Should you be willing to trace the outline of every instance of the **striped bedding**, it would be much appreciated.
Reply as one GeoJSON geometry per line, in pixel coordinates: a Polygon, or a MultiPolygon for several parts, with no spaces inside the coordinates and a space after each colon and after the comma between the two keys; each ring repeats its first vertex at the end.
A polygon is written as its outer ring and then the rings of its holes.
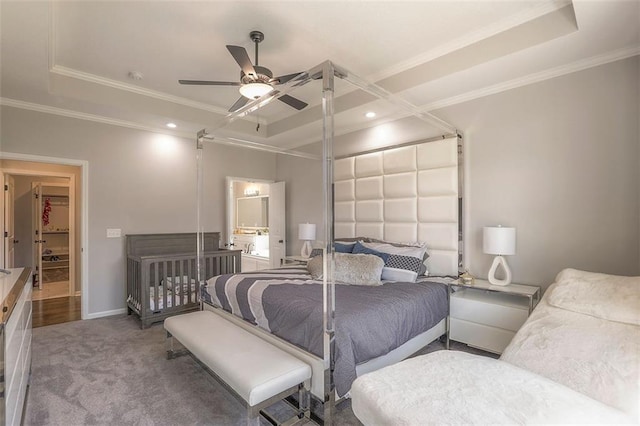
{"type": "MultiPolygon", "coordinates": [[[[336,285],[335,336],[335,365],[334,378],[338,395],[346,395],[356,377],[356,365],[384,355],[434,326],[448,314],[447,291],[445,284],[433,282],[406,283],[402,282],[389,282],[379,286],[336,285]]],[[[323,344],[322,322],[323,316],[322,282],[311,280],[306,268],[295,267],[216,276],[208,280],[201,293],[205,302],[222,308],[322,358],[323,344]]]]}

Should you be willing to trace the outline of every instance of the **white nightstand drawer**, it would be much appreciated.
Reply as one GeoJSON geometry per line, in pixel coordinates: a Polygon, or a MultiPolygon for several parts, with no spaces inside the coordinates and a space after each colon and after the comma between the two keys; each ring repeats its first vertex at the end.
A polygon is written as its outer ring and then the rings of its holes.
{"type": "Polygon", "coordinates": [[[487,326],[467,321],[454,318],[450,318],[450,339],[464,343],[482,349],[500,354],[506,348],[516,333],[506,330],[487,326]]]}
{"type": "Polygon", "coordinates": [[[515,297],[507,294],[491,293],[469,289],[464,289],[451,294],[450,307],[450,315],[452,319],[459,319],[488,326],[496,327],[514,332],[518,330],[526,320],[528,316],[528,304],[526,299],[515,297]]]}

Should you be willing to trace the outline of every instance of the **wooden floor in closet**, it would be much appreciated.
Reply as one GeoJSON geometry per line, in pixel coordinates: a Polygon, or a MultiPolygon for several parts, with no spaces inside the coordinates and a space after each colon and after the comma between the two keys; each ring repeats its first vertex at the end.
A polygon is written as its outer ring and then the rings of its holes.
{"type": "Polygon", "coordinates": [[[73,296],[71,297],[60,297],[33,301],[32,328],[79,320],[81,319],[81,296],[73,296]]]}

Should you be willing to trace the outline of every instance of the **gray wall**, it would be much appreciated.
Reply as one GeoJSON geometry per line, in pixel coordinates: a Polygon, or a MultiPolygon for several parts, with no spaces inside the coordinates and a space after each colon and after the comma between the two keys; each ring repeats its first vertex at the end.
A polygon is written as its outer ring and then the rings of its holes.
{"type": "MultiPolygon", "coordinates": [[[[193,232],[196,228],[196,152],[194,140],[185,139],[6,107],[2,107],[1,141],[3,151],[84,160],[89,161],[89,220],[88,311],[92,317],[125,308],[125,284],[124,238],[106,239],[106,228],[121,228],[123,236],[129,233],[193,232]]],[[[225,224],[225,179],[226,175],[262,179],[275,179],[275,155],[210,144],[206,144],[204,156],[205,172],[204,229],[212,231],[223,231],[225,224]]]]}
{"type": "Polygon", "coordinates": [[[315,247],[322,247],[319,241],[323,241],[324,224],[323,207],[322,161],[284,155],[277,155],[277,181],[286,181],[286,213],[287,255],[300,255],[303,241],[298,240],[298,223],[316,223],[316,241],[311,243],[315,247]]]}
{"type": "Polygon", "coordinates": [[[508,258],[515,282],[549,285],[560,270],[566,267],[623,275],[640,275],[639,251],[640,177],[638,164],[640,141],[638,123],[640,98],[638,84],[638,56],[436,111],[437,115],[454,124],[465,133],[468,195],[466,211],[469,216],[466,246],[469,252],[470,273],[485,277],[493,257],[482,253],[482,226],[501,224],[517,227],[517,254],[508,258]]]}

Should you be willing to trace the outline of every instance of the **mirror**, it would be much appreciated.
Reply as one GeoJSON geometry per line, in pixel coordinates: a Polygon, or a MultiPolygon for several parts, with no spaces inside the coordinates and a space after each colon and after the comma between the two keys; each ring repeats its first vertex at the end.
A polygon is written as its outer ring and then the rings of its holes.
{"type": "Polygon", "coordinates": [[[237,198],[236,213],[236,228],[266,228],[269,226],[268,217],[268,208],[269,196],[256,196],[254,197],[245,197],[237,198]]]}

